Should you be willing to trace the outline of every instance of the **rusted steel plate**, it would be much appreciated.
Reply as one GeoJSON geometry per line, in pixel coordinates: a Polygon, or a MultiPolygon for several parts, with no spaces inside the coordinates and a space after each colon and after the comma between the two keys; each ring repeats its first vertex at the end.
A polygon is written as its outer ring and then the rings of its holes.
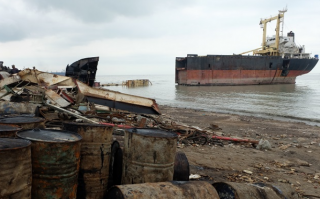
{"type": "Polygon", "coordinates": [[[290,185],[280,187],[285,191],[281,191],[277,186],[269,185],[263,183],[251,184],[245,183],[223,182],[218,182],[213,184],[219,195],[220,199],[255,199],[259,198],[270,199],[280,199],[285,198],[298,199],[298,195],[290,185]]]}
{"type": "Polygon", "coordinates": [[[57,112],[46,112],[46,110],[39,109],[40,114],[48,121],[57,120],[59,119],[59,116],[57,112]]]}
{"type": "Polygon", "coordinates": [[[45,120],[43,118],[37,117],[36,117],[18,116],[16,117],[11,117],[1,118],[0,120],[0,124],[11,124],[16,125],[22,128],[23,129],[29,129],[40,128],[44,128],[44,124],[45,120]]]}
{"type": "Polygon", "coordinates": [[[285,77],[281,76],[282,70],[263,70],[259,71],[249,70],[217,70],[213,71],[209,70],[188,70],[186,71],[176,71],[176,75],[178,79],[176,82],[182,85],[245,85],[268,84],[294,84],[297,76],[301,75],[306,73],[303,71],[292,71],[285,77]]]}
{"type": "Polygon", "coordinates": [[[175,156],[174,169],[174,171],[173,180],[178,181],[189,181],[190,171],[189,163],[187,158],[184,152],[177,152],[175,156]]]}
{"type": "Polygon", "coordinates": [[[76,103],[75,102],[64,90],[61,90],[60,95],[62,97],[66,100],[72,104],[76,103]]]}
{"type": "Polygon", "coordinates": [[[147,79],[138,79],[136,80],[128,80],[122,83],[122,85],[126,85],[128,87],[135,87],[144,86],[148,86],[152,83],[147,79]]]}
{"type": "Polygon", "coordinates": [[[10,137],[14,137],[16,136],[16,132],[17,132],[22,129],[18,127],[20,126],[8,124],[4,125],[6,124],[0,124],[0,138],[10,137]]]}
{"type": "Polygon", "coordinates": [[[66,107],[70,105],[70,103],[63,98],[58,94],[52,90],[46,90],[45,92],[46,96],[50,99],[48,100],[51,100],[53,104],[58,105],[60,107],[66,107]]]}
{"type": "MultiPolygon", "coordinates": [[[[2,79],[10,77],[11,74],[5,71],[0,71],[0,80],[2,80],[2,79]]],[[[0,65],[1,67],[1,63],[0,65]]]]}
{"type": "Polygon", "coordinates": [[[38,84],[38,85],[47,87],[55,84],[61,86],[75,86],[74,81],[73,83],[72,78],[64,76],[56,75],[57,74],[48,73],[36,70],[28,69],[27,69],[20,71],[18,74],[22,80],[28,81],[38,84]]]}
{"type": "Polygon", "coordinates": [[[153,129],[129,129],[125,131],[124,148],[123,172],[122,177],[122,184],[131,184],[151,182],[173,181],[174,164],[177,142],[177,135],[174,133],[161,130],[157,129],[153,129]]]}
{"type": "Polygon", "coordinates": [[[83,138],[81,142],[81,157],[79,175],[79,180],[78,178],[79,185],[77,195],[77,199],[86,198],[103,198],[107,191],[109,172],[109,163],[111,151],[112,135],[113,127],[108,125],[104,125],[84,123],[75,123],[71,122],[69,123],[64,123],[64,129],[80,134],[83,138]]]}
{"type": "Polygon", "coordinates": [[[138,127],[140,128],[144,128],[146,125],[146,120],[147,122],[146,118],[142,118],[140,122],[139,123],[138,127]]]}
{"type": "Polygon", "coordinates": [[[7,77],[1,80],[0,81],[0,89],[2,89],[5,85],[9,85],[13,83],[19,82],[21,80],[20,76],[19,76],[15,74],[10,77],[7,77]]]}
{"type": "Polygon", "coordinates": [[[31,199],[32,170],[31,159],[31,142],[27,140],[19,139],[4,138],[0,138],[0,161],[1,159],[0,168],[0,198],[7,199],[7,198],[14,199],[31,199]]]}
{"type": "Polygon", "coordinates": [[[80,163],[80,144],[81,136],[73,132],[52,130],[25,130],[17,133],[17,136],[21,138],[30,140],[32,142],[31,146],[32,150],[32,199],[41,199],[45,198],[56,199],[65,198],[76,199],[77,183],[78,174],[80,163]]]}
{"type": "Polygon", "coordinates": [[[118,92],[109,90],[96,88],[92,88],[85,84],[79,81],[76,81],[80,92],[88,98],[88,100],[98,104],[122,110],[126,110],[134,112],[160,114],[160,111],[156,102],[154,99],[131,95],[118,92]]]}
{"type": "Polygon", "coordinates": [[[209,183],[204,181],[193,181],[195,182],[187,181],[188,182],[180,181],[174,181],[172,182],[145,183],[143,184],[119,185],[113,187],[108,191],[107,198],[120,199],[161,199],[159,198],[176,199],[220,199],[216,191],[213,186],[209,183]]]}

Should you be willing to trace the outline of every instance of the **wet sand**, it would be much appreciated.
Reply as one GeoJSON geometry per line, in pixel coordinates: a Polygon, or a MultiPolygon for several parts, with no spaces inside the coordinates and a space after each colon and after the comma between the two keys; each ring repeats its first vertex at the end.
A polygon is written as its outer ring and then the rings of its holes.
{"type": "Polygon", "coordinates": [[[200,180],[209,180],[214,182],[223,181],[246,182],[264,182],[273,184],[277,184],[281,183],[290,184],[302,195],[309,196],[306,198],[318,198],[320,192],[320,127],[310,125],[300,122],[279,121],[275,120],[239,115],[218,113],[192,109],[187,109],[165,106],[160,106],[161,112],[175,121],[179,121],[188,125],[204,128],[209,127],[211,124],[218,125],[221,129],[214,132],[219,135],[259,140],[263,138],[269,141],[271,145],[271,150],[259,150],[250,144],[238,143],[223,141],[223,146],[213,144],[200,146],[183,146],[177,149],[186,153],[189,161],[192,174],[198,174],[202,176],[200,180]]]}

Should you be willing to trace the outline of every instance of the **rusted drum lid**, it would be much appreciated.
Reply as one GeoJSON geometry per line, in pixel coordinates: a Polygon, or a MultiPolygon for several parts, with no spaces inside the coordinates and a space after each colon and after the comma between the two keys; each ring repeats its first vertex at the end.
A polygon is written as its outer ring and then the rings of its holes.
{"type": "Polygon", "coordinates": [[[12,132],[17,131],[22,129],[18,127],[20,126],[12,125],[7,124],[9,125],[0,124],[0,133],[3,132],[9,132],[14,131],[12,132]]]}
{"type": "Polygon", "coordinates": [[[174,138],[178,136],[177,135],[176,133],[166,131],[153,128],[134,128],[126,130],[131,133],[135,133],[143,136],[158,137],[163,137],[167,138],[170,137],[174,138]]]}
{"type": "Polygon", "coordinates": [[[68,142],[76,142],[81,140],[83,138],[78,134],[73,132],[67,131],[56,130],[46,129],[31,129],[33,130],[28,130],[22,131],[17,133],[17,136],[21,138],[26,139],[33,141],[50,142],[55,142],[59,143],[68,142]]]}
{"type": "Polygon", "coordinates": [[[44,119],[39,117],[35,117],[19,116],[18,117],[14,117],[2,118],[0,119],[0,123],[3,124],[20,124],[31,123],[35,123],[44,121],[44,119]]]}
{"type": "Polygon", "coordinates": [[[30,145],[31,143],[30,141],[21,139],[5,138],[0,138],[0,151],[7,150],[17,149],[26,147],[30,145]]]}

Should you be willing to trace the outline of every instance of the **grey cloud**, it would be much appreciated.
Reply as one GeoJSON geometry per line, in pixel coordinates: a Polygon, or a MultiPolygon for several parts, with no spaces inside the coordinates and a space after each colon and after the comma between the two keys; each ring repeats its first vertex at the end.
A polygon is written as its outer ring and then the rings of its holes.
{"type": "Polygon", "coordinates": [[[53,1],[31,0],[20,0],[13,4],[0,3],[0,16],[2,20],[0,22],[1,29],[0,36],[0,42],[19,40],[26,38],[39,38],[51,35],[60,35],[64,34],[64,37],[70,37],[82,38],[82,42],[86,42],[86,40],[92,40],[92,38],[113,37],[120,37],[125,35],[128,37],[142,37],[148,35],[152,36],[155,32],[157,28],[153,31],[146,27],[153,24],[140,22],[148,19],[148,16],[152,17],[156,13],[160,13],[167,10],[177,9],[190,4],[191,0],[186,0],[181,4],[177,1],[164,0],[160,1],[141,0],[133,1],[116,1],[104,0],[86,1],[82,0],[78,1],[67,1],[57,0],[53,1]],[[121,23],[122,28],[117,24],[113,24],[119,17],[126,20],[121,23]],[[130,24],[132,23],[138,23],[138,25],[130,24]]]}
{"type": "Polygon", "coordinates": [[[24,38],[27,34],[23,29],[15,24],[11,25],[6,24],[2,24],[0,30],[1,28],[0,35],[0,42],[2,41],[6,41],[19,40],[24,38]]]}
{"type": "Polygon", "coordinates": [[[138,17],[142,16],[151,15],[155,10],[162,9],[171,9],[180,6],[180,2],[184,4],[181,5],[186,5],[192,0],[178,1],[164,0],[160,1],[142,0],[129,1],[121,0],[116,1],[114,0],[97,0],[91,1],[83,0],[73,1],[57,0],[53,1],[33,0],[26,0],[32,7],[36,8],[36,10],[43,13],[57,9],[69,14],[74,18],[85,22],[98,23],[104,23],[112,20],[118,16],[133,17],[138,17]]]}

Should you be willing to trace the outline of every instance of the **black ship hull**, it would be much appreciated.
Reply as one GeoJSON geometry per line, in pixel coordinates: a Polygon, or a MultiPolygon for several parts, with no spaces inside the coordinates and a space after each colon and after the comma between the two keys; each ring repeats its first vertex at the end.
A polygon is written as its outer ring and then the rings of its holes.
{"type": "Polygon", "coordinates": [[[243,85],[266,84],[294,84],[297,76],[305,74],[309,72],[314,68],[318,61],[318,59],[310,58],[311,59],[303,58],[283,58],[279,56],[252,56],[230,55],[212,55],[202,56],[193,55],[185,57],[176,57],[176,82],[180,85],[243,85]]]}

